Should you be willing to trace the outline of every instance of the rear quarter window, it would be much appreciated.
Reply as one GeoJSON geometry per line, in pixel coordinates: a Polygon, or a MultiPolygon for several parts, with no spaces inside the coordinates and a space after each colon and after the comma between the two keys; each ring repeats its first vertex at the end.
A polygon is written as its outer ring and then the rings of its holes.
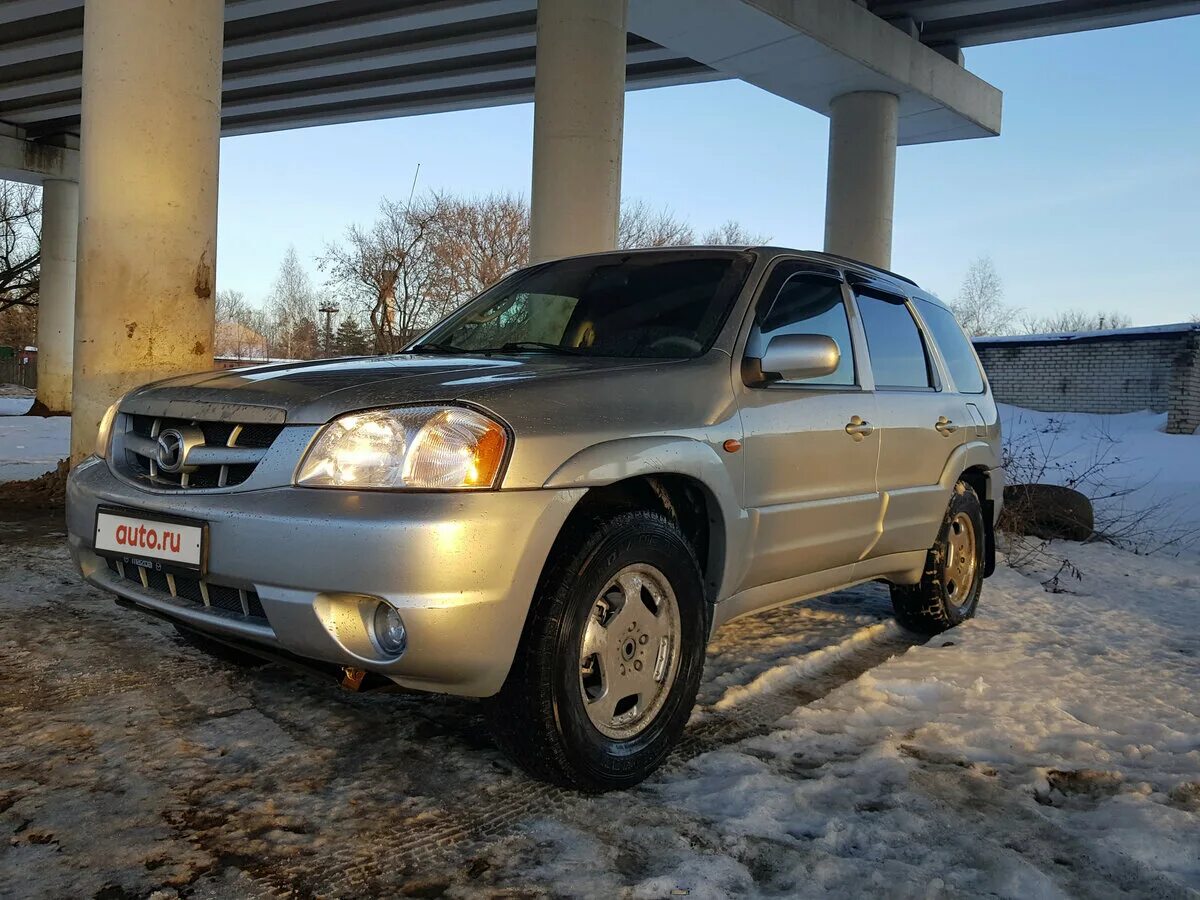
{"type": "Polygon", "coordinates": [[[917,298],[917,309],[937,344],[958,392],[963,393],[980,394],[985,391],[985,383],[977,357],[969,341],[951,312],[926,300],[917,298]]]}
{"type": "Polygon", "coordinates": [[[857,288],[856,293],[857,304],[865,333],[877,390],[931,390],[935,386],[931,365],[918,325],[906,302],[897,297],[878,295],[857,288]]]}

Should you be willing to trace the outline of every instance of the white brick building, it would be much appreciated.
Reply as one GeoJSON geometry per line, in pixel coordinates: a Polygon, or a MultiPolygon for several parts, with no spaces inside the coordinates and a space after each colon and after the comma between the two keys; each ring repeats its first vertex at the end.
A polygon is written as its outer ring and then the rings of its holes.
{"type": "Polygon", "coordinates": [[[998,401],[1044,411],[1069,411],[1099,413],[1120,413],[1146,409],[1168,413],[1168,432],[1192,434],[1200,427],[1200,325],[1182,324],[1085,333],[975,338],[974,343],[998,401]]]}

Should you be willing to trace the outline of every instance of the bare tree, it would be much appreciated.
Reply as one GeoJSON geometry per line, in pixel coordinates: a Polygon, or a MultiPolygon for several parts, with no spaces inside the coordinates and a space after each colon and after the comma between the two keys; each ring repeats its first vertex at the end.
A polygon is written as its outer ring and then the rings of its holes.
{"type": "Polygon", "coordinates": [[[227,357],[242,358],[243,346],[240,331],[240,322],[245,306],[244,293],[228,289],[224,289],[217,292],[214,311],[215,324],[214,355],[218,357],[227,357]]]}
{"type": "Polygon", "coordinates": [[[215,355],[240,359],[262,359],[270,356],[270,347],[264,332],[270,332],[269,317],[264,311],[246,302],[242,292],[226,289],[218,292],[216,301],[215,355]]]}
{"type": "Polygon", "coordinates": [[[617,243],[619,249],[630,249],[686,245],[694,242],[694,234],[690,225],[678,218],[667,208],[653,208],[646,201],[639,199],[621,204],[617,243]]]}
{"type": "Polygon", "coordinates": [[[522,197],[511,194],[494,194],[481,197],[461,198],[446,194],[435,196],[433,206],[437,214],[433,249],[446,283],[441,292],[457,303],[473,297],[514,270],[527,264],[529,255],[529,209],[522,197]]]}
{"type": "Polygon", "coordinates": [[[769,236],[751,232],[739,223],[733,220],[728,220],[720,225],[705,232],[701,238],[700,243],[704,245],[735,246],[743,246],[747,247],[765,244],[770,240],[769,236]]]}
{"type": "Polygon", "coordinates": [[[36,186],[0,181],[0,311],[13,307],[29,307],[36,306],[38,296],[40,268],[41,195],[36,186]]]}
{"type": "Polygon", "coordinates": [[[329,280],[349,299],[366,307],[377,353],[395,353],[416,334],[436,321],[455,299],[454,286],[447,278],[437,248],[439,224],[444,216],[445,199],[436,196],[403,203],[382,200],[378,221],[368,226],[351,225],[347,230],[344,242],[329,245],[321,260],[321,268],[328,273],[329,280]]]}
{"type": "MultiPolygon", "coordinates": [[[[373,224],[349,226],[342,241],[328,245],[319,263],[331,286],[335,288],[348,315],[369,320],[376,353],[395,352],[453,308],[529,261],[529,209],[523,198],[509,193],[465,198],[442,192],[403,203],[382,200],[379,217],[373,224]]],[[[656,247],[689,244],[695,239],[691,226],[667,209],[654,208],[643,201],[633,201],[622,206],[618,243],[621,248],[656,247]]],[[[707,235],[709,243],[753,245],[764,241],[730,221],[707,235]]]]}
{"type": "Polygon", "coordinates": [[[214,311],[215,317],[218,322],[230,322],[239,320],[245,307],[245,296],[243,292],[230,289],[222,289],[217,292],[214,311]]]}
{"type": "Polygon", "coordinates": [[[1129,327],[1132,323],[1131,317],[1117,311],[1104,312],[1071,309],[1045,317],[1027,317],[1022,320],[1022,327],[1028,333],[1049,333],[1090,332],[1120,329],[1129,327]]]}
{"type": "Polygon", "coordinates": [[[25,306],[13,306],[0,312],[0,347],[14,347],[19,350],[24,347],[36,343],[37,325],[37,307],[25,306]]]}
{"type": "Polygon", "coordinates": [[[315,321],[317,317],[317,297],[311,279],[300,263],[294,246],[289,246],[267,301],[272,320],[272,334],[268,335],[276,346],[277,354],[287,358],[295,358],[295,336],[300,325],[304,320],[315,321]]]}
{"type": "Polygon", "coordinates": [[[949,305],[964,330],[970,336],[995,335],[1009,333],[1018,311],[1003,302],[1003,284],[990,257],[983,256],[976,259],[969,266],[957,296],[949,305]]]}

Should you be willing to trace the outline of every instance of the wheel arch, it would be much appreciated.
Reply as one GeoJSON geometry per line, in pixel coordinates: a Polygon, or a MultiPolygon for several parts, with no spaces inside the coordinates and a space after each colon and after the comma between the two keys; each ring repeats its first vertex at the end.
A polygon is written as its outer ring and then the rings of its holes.
{"type": "Polygon", "coordinates": [[[996,505],[993,493],[992,470],[983,465],[978,464],[965,469],[958,478],[974,490],[981,503],[985,531],[984,562],[984,577],[989,577],[994,573],[996,566],[996,532],[995,517],[996,505]]]}
{"type": "Polygon", "coordinates": [[[974,438],[955,449],[948,460],[940,482],[943,488],[949,492],[959,480],[964,481],[975,491],[981,503],[985,528],[985,577],[992,575],[996,565],[996,522],[1002,503],[1004,476],[998,446],[988,441],[974,438]]]}
{"type": "Polygon", "coordinates": [[[588,488],[563,525],[551,553],[560,551],[560,541],[571,535],[579,521],[609,510],[615,512],[632,508],[647,508],[659,511],[678,524],[696,554],[703,575],[707,601],[712,605],[722,596],[729,569],[727,562],[739,552],[745,529],[739,527],[740,507],[729,471],[712,447],[693,438],[674,437],[666,438],[632,438],[600,443],[577,453],[556,470],[545,482],[545,488],[588,488]]]}

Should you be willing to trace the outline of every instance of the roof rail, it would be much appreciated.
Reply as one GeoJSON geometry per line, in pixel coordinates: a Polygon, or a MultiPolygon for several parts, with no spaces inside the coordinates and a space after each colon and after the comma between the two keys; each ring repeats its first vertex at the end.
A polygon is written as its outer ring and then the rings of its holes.
{"type": "Polygon", "coordinates": [[[822,255],[843,262],[851,263],[862,267],[888,276],[912,285],[919,288],[919,284],[912,279],[881,267],[847,256],[822,251],[822,255]]]}

